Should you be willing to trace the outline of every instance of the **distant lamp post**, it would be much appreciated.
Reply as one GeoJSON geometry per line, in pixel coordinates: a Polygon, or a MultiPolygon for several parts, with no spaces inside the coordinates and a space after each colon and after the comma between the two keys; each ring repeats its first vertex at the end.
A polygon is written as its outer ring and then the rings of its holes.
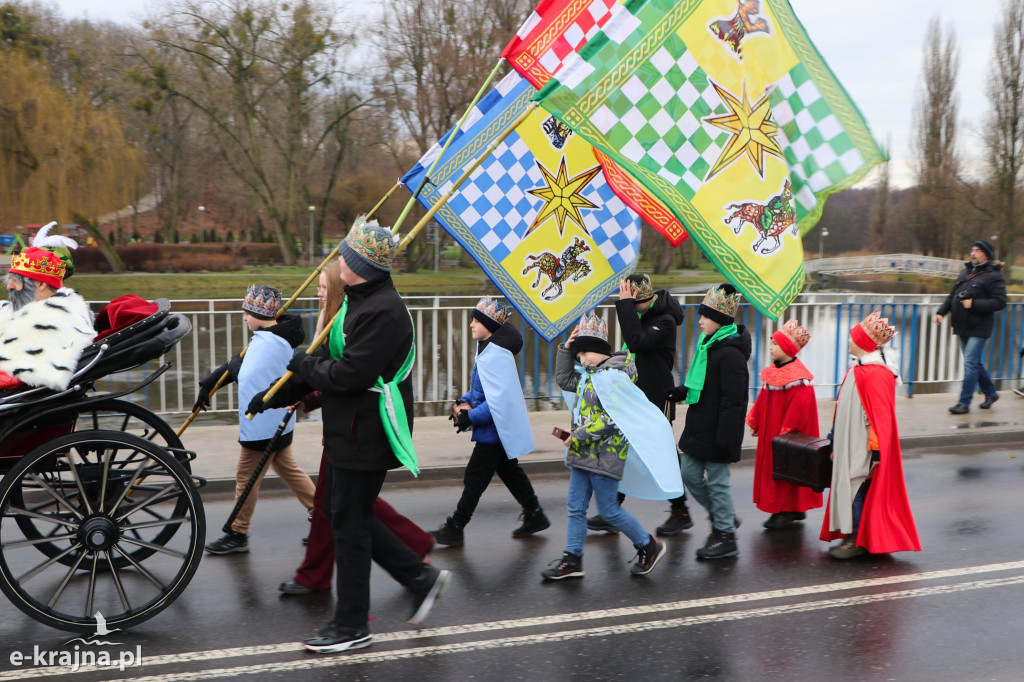
{"type": "Polygon", "coordinates": [[[829,232],[827,228],[823,226],[819,233],[819,252],[818,256],[819,260],[823,258],[823,242],[825,237],[829,236],[829,232]]]}
{"type": "Polygon", "coordinates": [[[204,217],[205,213],[205,206],[201,205],[197,208],[200,214],[200,241],[201,243],[205,242],[204,217]]]}
{"type": "Polygon", "coordinates": [[[308,206],[309,216],[309,264],[311,267],[314,263],[314,218],[315,206],[310,205],[308,206]]]}
{"type": "Polygon", "coordinates": [[[992,242],[994,247],[993,260],[997,259],[998,253],[998,235],[992,235],[989,241],[992,242]]]}

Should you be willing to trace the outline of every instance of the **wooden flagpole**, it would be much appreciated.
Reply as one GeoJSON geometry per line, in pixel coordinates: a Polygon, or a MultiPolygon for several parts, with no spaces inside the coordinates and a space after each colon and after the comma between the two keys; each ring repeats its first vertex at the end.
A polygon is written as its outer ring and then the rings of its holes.
{"type": "MultiPolygon", "coordinates": [[[[305,281],[279,310],[277,315],[278,319],[289,308],[314,280],[318,278],[323,269],[331,260],[337,256],[340,246],[340,241],[313,271],[305,281]]],[[[402,183],[396,183],[372,209],[366,216],[367,220],[372,217],[393,193],[400,187],[402,183]]],[[[176,433],[179,438],[195,419],[201,410],[198,406],[189,415],[176,433]]],[[[229,372],[225,371],[220,377],[209,393],[210,396],[225,385],[230,377],[229,372]]],[[[240,357],[244,357],[247,346],[240,352],[240,357]]]]}
{"type": "MultiPolygon", "coordinates": [[[[481,164],[497,149],[498,145],[532,114],[538,106],[538,102],[531,102],[529,106],[498,136],[494,139],[477,159],[464,170],[462,174],[455,182],[450,190],[441,198],[400,242],[394,256],[404,250],[415,236],[432,218],[436,213],[454,194],[458,189],[481,164]]],[[[263,400],[264,404],[270,401],[273,397],[290,379],[294,373],[288,370],[264,395],[263,400]]],[[[306,351],[307,355],[313,353],[329,335],[330,330],[340,311],[326,326],[321,333],[306,351]]],[[[250,420],[255,416],[247,412],[246,418],[250,420]]]]}

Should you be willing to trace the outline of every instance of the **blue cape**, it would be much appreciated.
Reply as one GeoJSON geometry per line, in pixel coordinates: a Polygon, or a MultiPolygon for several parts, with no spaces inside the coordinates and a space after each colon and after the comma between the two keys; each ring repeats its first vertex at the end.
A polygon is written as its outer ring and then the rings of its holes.
{"type": "MultiPolygon", "coordinates": [[[[592,372],[590,378],[603,408],[624,434],[629,444],[623,476],[619,484],[619,492],[638,499],[662,500],[680,497],[684,492],[674,435],[671,424],[664,415],[629,378],[624,372],[614,369],[592,372]]],[[[575,393],[563,392],[563,396],[570,409],[575,412],[575,393]]],[[[577,364],[577,371],[584,371],[577,364]]]]}
{"type": "Polygon", "coordinates": [[[490,413],[502,444],[509,459],[514,459],[532,452],[535,446],[524,397],[513,354],[507,349],[491,343],[476,357],[476,367],[490,413]]]}

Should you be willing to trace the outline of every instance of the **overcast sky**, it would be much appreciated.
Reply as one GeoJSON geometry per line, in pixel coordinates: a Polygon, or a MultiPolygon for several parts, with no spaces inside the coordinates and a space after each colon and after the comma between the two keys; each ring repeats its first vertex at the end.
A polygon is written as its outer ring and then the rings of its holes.
{"type": "MultiPolygon", "coordinates": [[[[961,66],[958,80],[961,120],[961,148],[967,151],[978,148],[978,128],[987,108],[984,85],[992,53],[993,28],[1003,0],[857,0],[853,2],[837,2],[833,0],[789,0],[811,39],[865,116],[876,139],[883,145],[889,142],[893,161],[892,176],[895,185],[908,185],[911,181],[907,160],[910,154],[912,111],[919,87],[925,31],[931,17],[938,16],[955,30],[961,54],[961,66]]],[[[138,24],[146,8],[155,3],[118,0],[56,0],[56,4],[65,16],[138,24]]]]}

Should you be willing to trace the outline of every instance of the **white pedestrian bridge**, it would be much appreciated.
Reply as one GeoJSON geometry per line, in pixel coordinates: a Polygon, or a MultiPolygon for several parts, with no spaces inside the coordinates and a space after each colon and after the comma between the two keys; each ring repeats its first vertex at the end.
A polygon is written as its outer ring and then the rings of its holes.
{"type": "Polygon", "coordinates": [[[965,261],[902,253],[855,257],[813,259],[805,262],[805,271],[810,278],[816,275],[897,274],[914,274],[955,279],[964,266],[965,261]]]}
{"type": "MultiPolygon", "coordinates": [[[[741,305],[737,320],[752,332],[753,350],[749,366],[751,398],[760,387],[759,371],[770,363],[768,351],[771,335],[786,319],[795,318],[809,330],[813,338],[799,356],[814,374],[820,396],[833,396],[849,364],[847,345],[849,328],[877,309],[899,329],[888,350],[899,357],[902,383],[900,393],[958,391],[963,372],[957,338],[951,334],[948,315],[938,327],[932,318],[945,296],[848,293],[803,293],[778,320],[766,318],[749,305],[741,305]]],[[[480,297],[476,295],[458,297],[405,297],[415,324],[417,360],[413,368],[414,394],[418,414],[440,414],[468,389],[475,349],[470,332],[470,311],[480,297]]],[[[166,356],[173,367],[132,398],[161,413],[191,412],[198,381],[242,349],[249,335],[235,300],[173,300],[172,310],[188,315],[194,330],[166,356]]],[[[996,315],[995,329],[986,349],[985,363],[1001,391],[1019,387],[1023,360],[1019,353],[1024,343],[1024,295],[1010,295],[1007,308],[996,315]]],[[[524,347],[517,360],[524,392],[537,408],[560,401],[560,392],[554,381],[555,343],[546,343],[516,316],[514,323],[523,331],[524,347]]],[[[676,378],[685,373],[699,335],[697,309],[703,294],[675,294],[686,316],[677,340],[676,378]]],[[[157,366],[145,367],[103,379],[96,388],[107,391],[141,379],[157,366]]],[[[306,298],[298,300],[291,310],[304,317],[308,339],[313,338],[317,300],[306,298]]],[[[214,395],[212,410],[226,413],[238,410],[235,386],[214,395]]],[[[609,323],[613,348],[623,347],[612,299],[597,309],[609,323]]]]}

